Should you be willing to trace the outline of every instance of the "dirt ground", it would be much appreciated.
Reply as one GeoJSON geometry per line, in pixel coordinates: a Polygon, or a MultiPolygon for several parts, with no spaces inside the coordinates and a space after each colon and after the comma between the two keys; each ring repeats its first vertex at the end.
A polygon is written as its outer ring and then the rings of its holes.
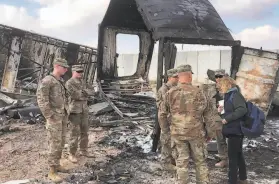
{"type": "MultiPolygon", "coordinates": [[[[62,175],[66,183],[73,183],[77,184],[86,183],[98,184],[109,183],[125,184],[129,183],[134,184],[170,184],[175,183],[175,174],[163,171],[158,161],[159,159],[157,153],[144,153],[142,149],[139,145],[150,145],[150,140],[144,139],[146,137],[150,137],[149,133],[141,123],[135,123],[142,126],[130,126],[111,128],[90,127],[90,134],[89,152],[95,158],[80,158],[80,162],[75,165],[66,160],[67,155],[65,151],[63,162],[61,163],[71,168],[70,173],[62,175]],[[141,134],[142,137],[138,138],[141,134]]],[[[0,184],[11,180],[34,179],[32,183],[50,183],[47,178],[47,173],[48,169],[47,162],[47,147],[46,132],[43,124],[28,125],[23,123],[13,123],[11,131],[0,135],[0,184]]],[[[246,142],[245,151],[246,158],[249,174],[249,179],[258,184],[279,184],[279,150],[278,146],[279,134],[279,120],[272,119],[268,121],[267,132],[265,136],[254,141],[246,142]]],[[[218,169],[213,167],[216,162],[213,154],[209,154],[208,162],[210,169],[211,184],[225,184],[227,176],[227,169],[218,169]]],[[[195,172],[191,163],[191,179],[195,184],[195,172]]]]}

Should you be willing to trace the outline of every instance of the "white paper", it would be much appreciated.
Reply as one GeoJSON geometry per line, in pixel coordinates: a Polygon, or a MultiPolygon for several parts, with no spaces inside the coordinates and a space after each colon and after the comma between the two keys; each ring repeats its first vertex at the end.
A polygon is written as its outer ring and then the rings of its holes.
{"type": "MultiPolygon", "coordinates": [[[[218,103],[219,106],[224,107],[224,100],[220,100],[218,103]]],[[[223,107],[223,111],[220,113],[222,114],[226,113],[225,112],[223,107]]]]}

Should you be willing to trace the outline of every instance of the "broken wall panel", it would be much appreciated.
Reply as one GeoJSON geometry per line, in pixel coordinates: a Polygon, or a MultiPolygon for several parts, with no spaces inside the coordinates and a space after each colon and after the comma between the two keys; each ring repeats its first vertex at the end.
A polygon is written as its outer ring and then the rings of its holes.
{"type": "Polygon", "coordinates": [[[2,91],[9,92],[14,92],[15,88],[15,84],[19,66],[20,62],[23,37],[18,36],[14,36],[12,39],[10,46],[8,58],[6,63],[5,64],[4,72],[2,80],[1,89],[2,91]]]}
{"type": "MultiPolygon", "coordinates": [[[[2,85],[1,90],[14,93],[21,93],[27,86],[28,90],[32,86],[33,93],[37,90],[37,85],[41,80],[44,77],[52,71],[52,66],[54,59],[59,57],[67,59],[70,65],[78,64],[78,55],[82,55],[82,61],[84,65],[86,73],[85,78],[89,81],[94,80],[88,77],[95,77],[96,66],[91,64],[93,59],[96,59],[97,49],[90,47],[68,42],[54,38],[30,32],[7,26],[0,24],[0,74],[5,73],[4,77],[0,76],[0,80],[2,81],[2,85]],[[22,44],[16,44],[14,40],[18,40],[16,41],[22,44]]],[[[71,77],[71,71],[65,75],[65,81],[71,77]]]]}
{"type": "Polygon", "coordinates": [[[238,71],[236,74],[236,81],[237,85],[241,88],[241,92],[246,99],[256,104],[260,107],[267,113],[275,92],[273,89],[278,87],[278,71],[279,67],[278,54],[276,53],[249,48],[244,48],[244,53],[241,59],[238,71]]]}

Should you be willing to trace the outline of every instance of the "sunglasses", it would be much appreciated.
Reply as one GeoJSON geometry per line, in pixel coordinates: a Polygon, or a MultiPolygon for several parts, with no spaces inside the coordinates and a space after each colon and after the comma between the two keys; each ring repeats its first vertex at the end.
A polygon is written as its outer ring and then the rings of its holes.
{"type": "Polygon", "coordinates": [[[83,73],[83,71],[75,71],[78,73],[83,73]]]}
{"type": "Polygon", "coordinates": [[[215,78],[223,78],[223,75],[215,75],[215,78]]]}

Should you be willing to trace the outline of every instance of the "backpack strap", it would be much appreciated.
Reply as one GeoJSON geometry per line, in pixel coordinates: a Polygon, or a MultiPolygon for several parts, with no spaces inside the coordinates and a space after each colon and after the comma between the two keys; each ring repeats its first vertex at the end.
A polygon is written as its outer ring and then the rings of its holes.
{"type": "Polygon", "coordinates": [[[229,101],[232,103],[235,92],[232,92],[229,97],[229,101]]]}

